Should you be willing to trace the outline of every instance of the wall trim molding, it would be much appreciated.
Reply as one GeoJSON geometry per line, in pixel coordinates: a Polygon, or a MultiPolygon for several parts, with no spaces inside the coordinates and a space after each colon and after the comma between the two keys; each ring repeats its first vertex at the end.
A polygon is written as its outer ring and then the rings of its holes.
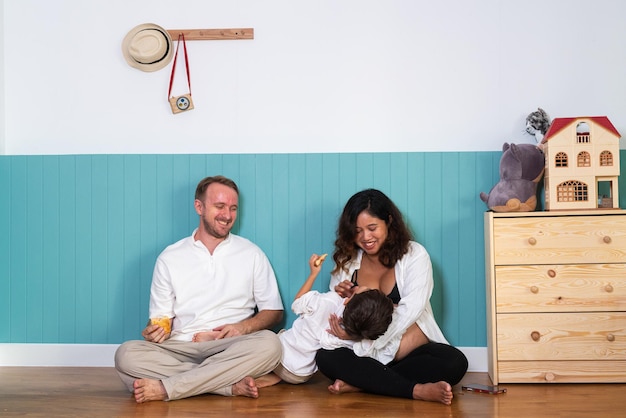
{"type": "Polygon", "coordinates": [[[6,343],[0,345],[0,366],[27,367],[111,367],[114,365],[114,354],[119,344],[48,344],[26,343],[6,343]]]}
{"type": "MultiPolygon", "coordinates": [[[[37,344],[5,343],[0,345],[0,367],[114,367],[114,354],[119,344],[37,344]]],[[[487,372],[487,347],[459,347],[469,360],[469,372],[487,372]]]]}
{"type": "Polygon", "coordinates": [[[458,347],[465,355],[467,358],[469,363],[468,372],[488,372],[488,356],[487,347],[458,347]]]}

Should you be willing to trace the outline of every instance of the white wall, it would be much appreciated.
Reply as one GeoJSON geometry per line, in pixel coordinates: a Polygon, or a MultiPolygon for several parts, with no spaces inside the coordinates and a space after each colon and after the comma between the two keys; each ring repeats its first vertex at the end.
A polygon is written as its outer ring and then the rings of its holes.
{"type": "Polygon", "coordinates": [[[607,115],[621,133],[626,134],[626,24],[626,2],[619,0],[584,1],[580,0],[444,0],[435,2],[410,0],[247,0],[219,1],[111,0],[98,2],[74,0],[3,0],[4,37],[1,45],[4,63],[0,76],[5,104],[0,120],[4,124],[4,154],[351,152],[404,151],[465,151],[500,150],[503,142],[534,142],[523,132],[525,115],[541,106],[553,117],[607,115]],[[167,28],[254,28],[255,40],[188,42],[195,110],[172,116],[166,97],[171,66],[151,74],[129,67],[121,54],[121,41],[132,27],[149,21],[167,28]]]}

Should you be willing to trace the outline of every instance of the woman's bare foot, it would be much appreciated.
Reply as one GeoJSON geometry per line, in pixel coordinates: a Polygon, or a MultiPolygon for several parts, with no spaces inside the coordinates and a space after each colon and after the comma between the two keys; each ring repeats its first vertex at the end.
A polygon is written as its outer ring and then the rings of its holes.
{"type": "Polygon", "coordinates": [[[334,383],[328,387],[328,389],[331,393],[336,394],[358,392],[362,391],[360,389],[345,382],[339,379],[336,379],[334,383]]]}
{"type": "Polygon", "coordinates": [[[167,399],[167,393],[161,381],[153,379],[138,379],[133,382],[134,391],[133,391],[136,402],[141,403],[152,401],[165,400],[167,399]]]}
{"type": "Polygon", "coordinates": [[[255,383],[258,388],[262,388],[272,386],[278,383],[282,380],[279,376],[272,372],[268,374],[255,379],[255,383]]]}
{"type": "Polygon", "coordinates": [[[241,380],[233,385],[232,386],[232,392],[233,396],[243,396],[253,398],[258,398],[259,395],[258,388],[255,383],[255,379],[250,376],[246,376],[241,380]]]}
{"type": "Polygon", "coordinates": [[[413,393],[413,399],[440,402],[446,405],[450,405],[452,401],[453,395],[452,388],[450,384],[444,381],[440,381],[435,383],[417,384],[414,386],[413,393]]]}

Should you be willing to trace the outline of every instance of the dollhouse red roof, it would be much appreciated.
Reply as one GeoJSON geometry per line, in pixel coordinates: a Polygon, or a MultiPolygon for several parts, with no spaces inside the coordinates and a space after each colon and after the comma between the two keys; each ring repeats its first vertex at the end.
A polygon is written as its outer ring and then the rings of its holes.
{"type": "Polygon", "coordinates": [[[552,122],[542,141],[542,144],[546,142],[553,136],[569,125],[581,119],[585,119],[590,120],[603,127],[614,134],[619,138],[621,136],[614,126],[606,116],[596,116],[594,117],[582,117],[560,118],[555,118],[552,122]]]}

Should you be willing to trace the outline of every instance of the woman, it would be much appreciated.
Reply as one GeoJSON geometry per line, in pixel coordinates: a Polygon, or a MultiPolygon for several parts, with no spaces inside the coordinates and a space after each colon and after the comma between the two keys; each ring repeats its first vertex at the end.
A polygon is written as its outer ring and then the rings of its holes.
{"type": "MultiPolygon", "coordinates": [[[[319,350],[316,359],[320,371],[335,382],[328,389],[333,393],[360,391],[384,395],[433,401],[450,404],[452,400],[452,386],[459,382],[467,370],[468,361],[461,351],[449,345],[434,318],[430,302],[433,287],[432,264],[424,247],[414,241],[397,206],[379,190],[369,189],[357,193],[348,200],[339,221],[333,257],[336,265],[331,274],[330,287],[343,296],[349,296],[356,285],[380,290],[391,298],[397,306],[389,330],[368,347],[362,347],[357,356],[354,351],[347,348],[332,350],[319,350]]],[[[345,339],[338,317],[330,317],[331,333],[345,339]]]]}

